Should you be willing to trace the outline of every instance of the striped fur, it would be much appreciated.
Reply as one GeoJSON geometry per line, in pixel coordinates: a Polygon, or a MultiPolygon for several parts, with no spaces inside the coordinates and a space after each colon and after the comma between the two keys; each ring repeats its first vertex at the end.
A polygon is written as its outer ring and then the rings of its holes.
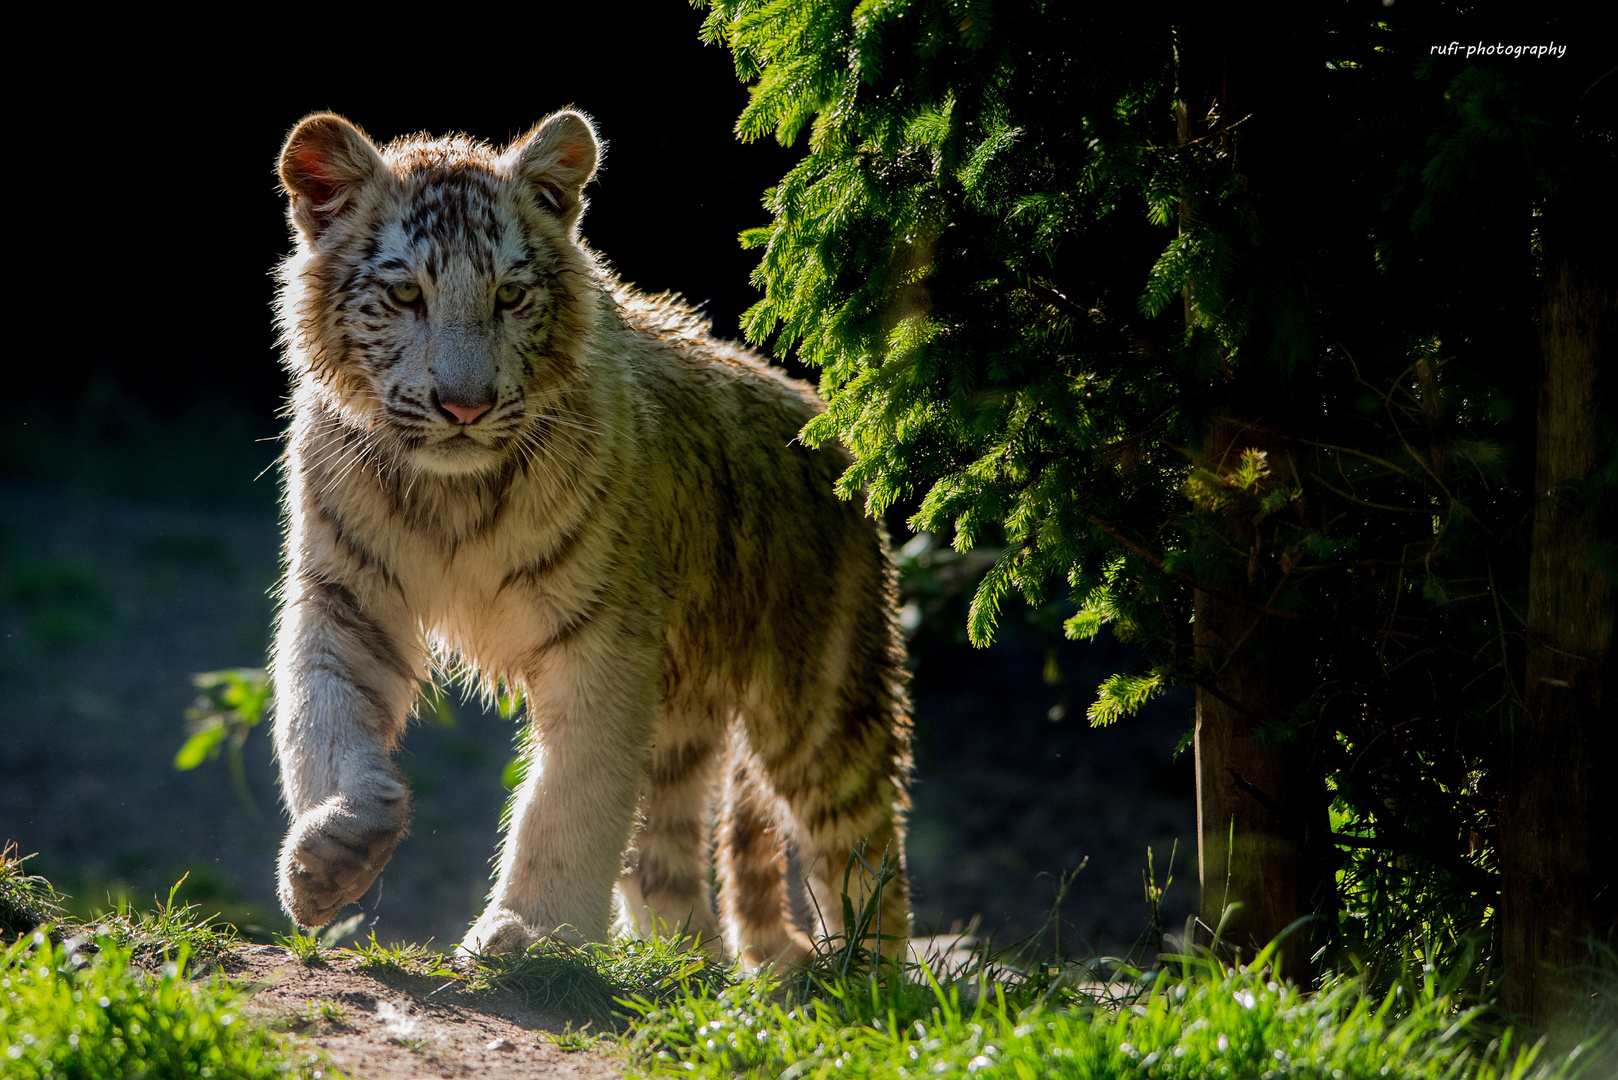
{"type": "MultiPolygon", "coordinates": [[[[618,918],[622,930],[690,929],[751,963],[802,955],[807,940],[787,916],[783,847],[795,843],[820,910],[835,921],[844,871],[857,842],[902,860],[908,725],[890,565],[878,528],[832,490],[846,455],[803,447],[796,434],[821,405],[810,389],[708,334],[688,308],[620,286],[577,236],[583,196],[600,151],[587,119],[559,112],[503,152],[463,137],[402,140],[379,150],[356,127],[330,113],[308,117],[291,133],[279,163],[298,246],[280,269],[279,318],[294,389],[287,461],[285,578],[273,662],[278,701],[274,735],[292,824],[279,860],[281,902],[302,925],[323,925],[375,879],[409,824],[409,791],[392,758],[420,680],[448,668],[524,689],[532,736],[528,777],[516,793],[488,907],[462,942],[469,951],[515,950],[548,933],[601,941],[618,918]],[[716,816],[721,920],[710,905],[708,867],[716,816]]],[[[902,877],[884,895],[884,932],[901,941],[909,919],[902,877]]]]}

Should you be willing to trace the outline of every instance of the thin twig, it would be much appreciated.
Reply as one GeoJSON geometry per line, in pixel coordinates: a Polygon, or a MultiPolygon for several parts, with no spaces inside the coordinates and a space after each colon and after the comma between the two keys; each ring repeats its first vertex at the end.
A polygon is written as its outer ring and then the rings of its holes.
{"type": "Polygon", "coordinates": [[[1311,477],[1328,490],[1339,496],[1357,504],[1372,508],[1402,513],[1423,514],[1423,510],[1414,508],[1402,507],[1379,503],[1363,499],[1341,490],[1328,483],[1317,473],[1310,473],[1311,477]]]}

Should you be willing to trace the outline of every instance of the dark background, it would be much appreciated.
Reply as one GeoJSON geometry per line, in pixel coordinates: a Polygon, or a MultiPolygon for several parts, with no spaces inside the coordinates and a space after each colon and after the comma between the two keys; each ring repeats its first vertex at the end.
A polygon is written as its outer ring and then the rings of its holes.
{"type": "MultiPolygon", "coordinates": [[[[457,131],[503,144],[565,104],[589,112],[608,145],[583,232],[625,279],[648,291],[676,290],[707,311],[719,336],[737,336],[738,317],[757,298],[737,233],[768,221],[759,199],[798,157],[772,142],[741,145],[731,131],[747,97],[724,50],[697,40],[702,13],[671,0],[577,16],[526,8],[447,12],[430,22],[381,9],[365,25],[335,26],[328,12],[288,11],[283,23],[244,31],[143,21],[58,51],[59,34],[30,39],[44,74],[21,90],[12,125],[8,409],[0,421],[0,841],[15,840],[87,915],[122,898],[146,907],[185,874],[181,896],[266,933],[287,927],[273,900],[273,858],[282,830],[267,732],[255,730],[244,751],[256,811],[237,798],[222,759],[183,774],[172,769],[193,672],[265,662],[278,550],[276,457],[285,389],[271,325],[272,268],[291,248],[273,165],[285,133],[306,112],[331,108],[382,141],[407,133],[457,131]]],[[[1170,754],[1191,721],[1188,697],[1173,697],[1136,720],[1096,732],[1082,718],[1097,682],[1131,659],[1116,645],[1057,644],[1014,611],[994,650],[964,646],[959,602],[922,627],[913,647],[918,757],[909,855],[919,924],[944,930],[976,920],[1005,942],[1040,928],[1058,875],[1089,860],[1065,907],[1067,944],[1124,951],[1148,923],[1140,876],[1152,845],[1160,878],[1178,841],[1169,920],[1183,919],[1196,894],[1190,754],[1170,754]]],[[[420,725],[401,756],[417,796],[416,826],[365,906],[381,939],[458,939],[485,893],[513,727],[472,705],[457,705],[455,726],[420,725]]]]}
{"type": "Polygon", "coordinates": [[[277,433],[273,414],[287,387],[274,352],[269,271],[291,248],[274,166],[283,138],[302,115],[328,109],[345,114],[380,143],[401,135],[460,131],[503,145],[558,108],[572,104],[593,116],[608,146],[591,197],[586,235],[626,279],[649,291],[677,290],[709,313],[720,336],[736,336],[738,317],[757,297],[747,278],[756,258],[739,247],[738,232],[767,221],[760,196],[797,156],[771,141],[744,146],[731,133],[746,96],[725,49],[700,44],[701,13],[672,0],[635,7],[633,19],[618,5],[601,5],[599,17],[532,13],[486,23],[464,41],[416,21],[330,30],[322,13],[320,32],[265,49],[269,27],[188,43],[200,27],[135,25],[63,60],[17,118],[13,146],[28,174],[12,249],[25,300],[10,312],[31,346],[10,366],[11,394],[27,399],[38,423],[71,415],[100,437],[127,437],[143,418],[170,424],[202,410],[232,409],[253,415],[255,437],[277,433]],[[109,391],[117,394],[119,415],[83,417],[109,391]]]}

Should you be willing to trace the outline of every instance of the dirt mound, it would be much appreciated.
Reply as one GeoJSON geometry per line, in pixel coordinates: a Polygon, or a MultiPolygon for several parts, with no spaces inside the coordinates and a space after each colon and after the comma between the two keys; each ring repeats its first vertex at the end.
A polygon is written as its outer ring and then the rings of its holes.
{"type": "Polygon", "coordinates": [[[610,1042],[579,1033],[568,1018],[536,1011],[511,992],[463,993],[457,981],[376,969],[356,956],[332,951],[317,964],[306,964],[285,947],[247,945],[234,950],[222,965],[231,977],[242,983],[249,997],[246,1013],[291,1035],[299,1043],[319,1050],[351,1080],[398,1080],[566,1077],[581,1080],[606,1080],[623,1076],[623,1060],[611,1052],[610,1042]]]}

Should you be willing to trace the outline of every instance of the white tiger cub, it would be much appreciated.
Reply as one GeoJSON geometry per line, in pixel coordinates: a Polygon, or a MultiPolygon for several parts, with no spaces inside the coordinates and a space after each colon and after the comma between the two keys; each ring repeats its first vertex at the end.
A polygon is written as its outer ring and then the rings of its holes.
{"type": "MultiPolygon", "coordinates": [[[[292,823],[279,858],[279,897],[300,925],[321,926],[372,884],[408,828],[410,793],[391,759],[422,679],[447,662],[523,689],[531,728],[529,767],[515,798],[488,906],[461,943],[474,952],[518,950],[547,933],[603,941],[613,927],[615,883],[623,929],[688,928],[749,964],[803,957],[808,941],[787,913],[784,844],[798,844],[819,909],[836,933],[845,868],[855,847],[902,862],[909,732],[890,563],[878,527],[832,490],[847,456],[804,447],[795,436],[821,405],[810,389],[710,336],[692,311],[620,286],[579,238],[578,224],[600,147],[586,117],[563,110],[502,151],[465,137],[401,139],[381,149],[339,115],[312,114],[292,130],[278,162],[297,248],[281,266],[278,316],[294,391],[287,457],[285,577],[274,650],[275,742],[292,823]],[[710,908],[708,854],[716,795],[719,919],[710,908]]],[[[901,948],[910,918],[903,871],[881,897],[883,951],[901,948]]]]}

